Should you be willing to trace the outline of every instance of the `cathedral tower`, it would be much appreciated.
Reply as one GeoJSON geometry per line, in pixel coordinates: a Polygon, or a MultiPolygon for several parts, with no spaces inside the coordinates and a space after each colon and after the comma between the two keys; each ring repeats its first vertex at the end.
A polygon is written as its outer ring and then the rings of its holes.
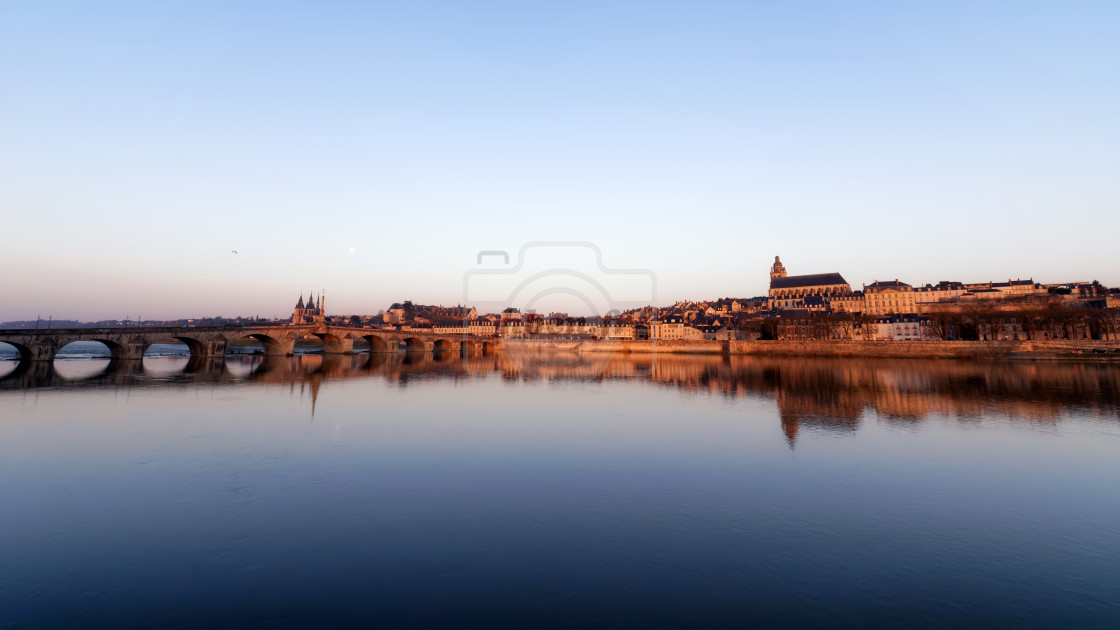
{"type": "Polygon", "coordinates": [[[787,273],[784,265],[780,262],[780,258],[777,256],[775,256],[775,261],[773,265],[770,273],[770,277],[772,280],[776,278],[783,278],[787,277],[787,273]]]}

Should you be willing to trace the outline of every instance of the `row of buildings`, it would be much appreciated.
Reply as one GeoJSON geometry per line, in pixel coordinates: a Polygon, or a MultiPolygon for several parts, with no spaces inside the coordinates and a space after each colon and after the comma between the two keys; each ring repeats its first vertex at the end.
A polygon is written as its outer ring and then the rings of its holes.
{"type": "Polygon", "coordinates": [[[855,291],[839,273],[830,273],[789,276],[779,257],[775,257],[775,262],[771,268],[768,307],[771,311],[802,309],[813,312],[842,313],[858,313],[875,316],[882,315],[923,313],[933,304],[966,304],[972,302],[1036,296],[1061,296],[1063,300],[1108,299],[1110,295],[1108,289],[1098,283],[1080,282],[1057,285],[1044,285],[1033,280],[1009,279],[1005,282],[988,282],[965,283],[957,281],[947,281],[916,287],[896,279],[875,282],[855,291]]]}
{"type": "MultiPolygon", "coordinates": [[[[872,282],[855,291],[839,272],[790,276],[779,257],[774,257],[768,295],[697,302],[683,301],[667,307],[649,306],[603,317],[571,317],[564,313],[538,314],[509,307],[500,313],[480,314],[473,306],[435,306],[398,302],[375,318],[354,315],[344,319],[357,325],[452,334],[517,338],[535,337],[656,340],[813,339],[911,340],[934,339],[1120,338],[1120,331],[1110,331],[1120,304],[1120,294],[1095,282],[1045,286],[1031,279],[970,283],[947,281],[915,287],[898,279],[872,282]],[[1095,308],[1109,313],[1081,318],[1083,324],[1069,325],[1065,315],[1095,308]]],[[[292,324],[326,321],[322,296],[304,302],[302,295],[293,313],[292,324]]]]}

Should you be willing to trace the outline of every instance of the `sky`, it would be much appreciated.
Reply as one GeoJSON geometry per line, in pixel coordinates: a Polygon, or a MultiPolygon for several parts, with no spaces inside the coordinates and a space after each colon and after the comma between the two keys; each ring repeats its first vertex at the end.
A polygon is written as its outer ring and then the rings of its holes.
{"type": "MultiPolygon", "coordinates": [[[[1112,2],[437,2],[0,2],[0,320],[286,316],[302,293],[325,291],[331,314],[375,313],[396,301],[451,305],[471,300],[468,279],[477,268],[508,270],[511,287],[524,287],[535,242],[579,242],[568,260],[559,247],[548,248],[541,269],[585,268],[578,282],[622,277],[587,264],[591,244],[608,270],[632,270],[655,285],[649,298],[657,302],[765,295],[775,254],[792,274],[839,272],[855,287],[894,277],[916,285],[945,280],[1120,281],[1120,3],[1112,2]]],[[[537,288],[517,305],[589,315],[582,285],[537,288]]]]}

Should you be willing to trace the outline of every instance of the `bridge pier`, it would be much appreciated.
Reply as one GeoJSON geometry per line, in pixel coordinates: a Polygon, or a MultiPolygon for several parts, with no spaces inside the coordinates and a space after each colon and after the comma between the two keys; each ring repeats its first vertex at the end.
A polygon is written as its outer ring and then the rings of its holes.
{"type": "Polygon", "coordinates": [[[332,335],[322,335],[321,338],[323,342],[323,350],[324,354],[353,354],[354,339],[350,337],[344,338],[339,338],[332,335]]]}
{"type": "Polygon", "coordinates": [[[398,342],[394,340],[390,343],[380,336],[367,334],[362,337],[368,342],[370,349],[369,351],[371,355],[379,353],[393,353],[397,352],[397,346],[398,342]]]}
{"type": "Polygon", "coordinates": [[[275,356],[293,356],[295,353],[295,338],[278,340],[277,344],[271,348],[266,343],[265,350],[265,354],[275,356]]]}
{"type": "Polygon", "coordinates": [[[50,342],[37,343],[30,346],[15,346],[20,350],[21,356],[23,361],[52,361],[59,347],[52,339],[50,342]]]}
{"type": "Polygon", "coordinates": [[[129,342],[129,343],[109,345],[111,356],[114,361],[141,361],[143,358],[149,344],[148,342],[129,342]]]}
{"type": "Polygon", "coordinates": [[[224,357],[228,347],[227,341],[223,339],[224,340],[218,340],[207,343],[205,348],[206,358],[217,358],[224,357]]]}
{"type": "Polygon", "coordinates": [[[246,335],[260,342],[263,346],[263,356],[291,356],[295,354],[296,337],[293,335],[278,338],[264,334],[252,334],[246,335]]]}
{"type": "Polygon", "coordinates": [[[227,349],[228,343],[226,339],[220,336],[209,335],[205,336],[200,335],[190,336],[183,335],[174,337],[174,340],[187,345],[192,360],[203,360],[213,358],[220,358],[224,356],[227,349]]]}

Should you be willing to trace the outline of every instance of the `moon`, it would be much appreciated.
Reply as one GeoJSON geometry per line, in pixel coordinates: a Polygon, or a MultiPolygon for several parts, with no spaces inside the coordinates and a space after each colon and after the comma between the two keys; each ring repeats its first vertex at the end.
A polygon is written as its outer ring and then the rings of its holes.
{"type": "Polygon", "coordinates": [[[356,251],[356,247],[352,247],[349,249],[349,253],[354,254],[356,251]]]}

